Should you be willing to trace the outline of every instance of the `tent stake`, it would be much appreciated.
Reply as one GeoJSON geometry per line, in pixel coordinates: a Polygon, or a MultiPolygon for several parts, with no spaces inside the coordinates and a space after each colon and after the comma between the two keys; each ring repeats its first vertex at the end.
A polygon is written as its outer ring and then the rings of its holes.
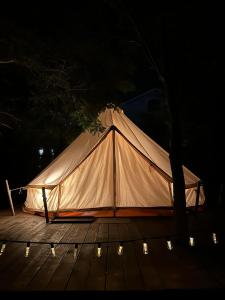
{"type": "Polygon", "coordinates": [[[47,204],[47,200],[45,191],[45,187],[42,187],[42,194],[44,205],[45,213],[46,223],[49,223],[48,213],[47,204]]]}
{"type": "Polygon", "coordinates": [[[6,185],[8,196],[11,209],[12,215],[15,216],[15,213],[12,199],[11,195],[11,191],[9,187],[8,181],[6,178],[5,183],[6,181],[6,185]]]}

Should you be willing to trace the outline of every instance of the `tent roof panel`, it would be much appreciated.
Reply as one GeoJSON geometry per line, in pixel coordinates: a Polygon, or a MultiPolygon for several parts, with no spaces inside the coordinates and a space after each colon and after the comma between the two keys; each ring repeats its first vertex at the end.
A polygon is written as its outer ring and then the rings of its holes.
{"type": "MultiPolygon", "coordinates": [[[[102,132],[97,132],[96,134],[92,134],[87,130],[77,137],[74,142],[70,145],[48,166],[34,179],[27,186],[46,186],[51,187],[55,186],[61,182],[71,174],[76,167],[83,161],[106,135],[112,126],[114,126],[126,137],[129,142],[149,160],[151,161],[166,174],[171,178],[172,178],[169,156],[170,155],[140,129],[128,118],[125,115],[121,109],[110,109],[108,108],[98,116],[105,130],[102,132]]],[[[194,175],[191,171],[184,167],[185,184],[188,185],[196,183],[200,179],[194,175]]]]}

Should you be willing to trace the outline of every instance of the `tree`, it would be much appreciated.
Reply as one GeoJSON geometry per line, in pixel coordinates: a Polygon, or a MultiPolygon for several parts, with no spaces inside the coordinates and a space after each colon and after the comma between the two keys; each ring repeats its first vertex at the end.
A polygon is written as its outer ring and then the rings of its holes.
{"type": "MultiPolygon", "coordinates": [[[[0,33],[1,37],[0,56],[2,61],[11,61],[11,64],[0,64],[1,90],[1,97],[0,110],[13,115],[20,120],[9,134],[1,140],[3,153],[2,158],[8,154],[11,158],[10,163],[2,162],[9,173],[18,176],[17,181],[23,185],[38,172],[38,150],[41,146],[48,150],[45,153],[54,148],[56,156],[66,146],[84,129],[88,127],[94,130],[101,125],[97,122],[93,123],[98,112],[109,102],[117,104],[130,95],[145,89],[144,83],[141,87],[138,82],[145,60],[140,53],[140,48],[135,46],[131,43],[133,34],[129,27],[117,13],[111,11],[108,6],[89,1],[89,10],[82,1],[75,10],[69,7],[63,8],[59,7],[54,13],[47,8],[38,7],[34,10],[27,8],[26,12],[10,10],[10,12],[5,11],[0,20],[0,33]],[[93,12],[95,10],[98,15],[98,20],[93,12]],[[18,170],[22,170],[22,175],[18,170]]],[[[46,158],[45,165],[49,162],[46,158]]]]}
{"type": "Polygon", "coordinates": [[[191,165],[191,169],[202,178],[214,181],[223,178],[223,172],[218,171],[218,166],[224,166],[222,155],[218,155],[224,148],[224,141],[221,134],[222,122],[221,114],[225,112],[221,109],[224,92],[224,57],[221,37],[224,33],[224,5],[217,3],[213,6],[206,3],[200,6],[190,3],[173,5],[169,2],[163,3],[159,1],[151,4],[148,8],[143,3],[127,4],[127,9],[130,7],[135,21],[135,27],[139,29],[146,46],[146,52],[151,49],[161,73],[165,79],[166,83],[162,81],[165,93],[168,94],[168,100],[171,116],[171,165],[174,182],[174,192],[177,223],[177,233],[187,233],[187,225],[186,221],[184,183],[182,171],[182,164],[191,165]],[[218,156],[220,161],[215,163],[218,156]],[[216,173],[218,178],[214,179],[216,173]]]}
{"type": "MultiPolygon", "coordinates": [[[[160,63],[164,65],[164,71],[165,75],[163,76],[151,54],[150,47],[151,42],[143,38],[149,34],[150,30],[142,26],[142,32],[140,31],[139,26],[141,22],[138,18],[138,13],[135,14],[135,8],[133,11],[134,17],[128,13],[128,9],[124,8],[137,34],[137,37],[144,46],[147,57],[148,56],[150,65],[156,70],[156,74],[161,82],[161,87],[164,93],[165,99],[167,103],[170,114],[170,150],[169,148],[170,155],[170,159],[173,182],[173,194],[175,214],[176,225],[176,229],[177,233],[181,238],[186,237],[188,232],[188,228],[186,212],[186,208],[185,187],[184,178],[182,166],[181,149],[181,140],[179,127],[178,112],[176,102],[173,98],[176,97],[176,93],[172,93],[171,85],[174,86],[174,82],[170,78],[171,74],[169,61],[172,57],[169,57],[167,53],[163,53],[167,59],[160,63]]],[[[165,50],[166,52],[170,46],[167,40],[169,31],[167,32],[164,31],[163,39],[165,50]]],[[[166,23],[165,27],[171,24],[170,23],[166,23]]],[[[122,2],[119,2],[122,8],[122,2]]],[[[161,22],[165,22],[162,19],[161,22]]]]}

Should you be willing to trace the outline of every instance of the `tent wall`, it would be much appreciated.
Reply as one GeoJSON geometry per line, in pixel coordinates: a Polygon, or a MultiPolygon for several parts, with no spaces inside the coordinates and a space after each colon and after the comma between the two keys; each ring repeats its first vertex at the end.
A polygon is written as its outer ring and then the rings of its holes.
{"type": "Polygon", "coordinates": [[[112,155],[112,131],[107,136],[96,149],[61,185],[62,193],[59,210],[72,209],[96,208],[103,207],[113,207],[113,187],[112,176],[113,172],[112,155]]]}
{"type": "Polygon", "coordinates": [[[171,206],[171,197],[169,191],[168,182],[135,150],[129,144],[120,134],[116,132],[116,180],[116,188],[117,192],[116,205],[118,207],[148,207],[171,206]]]}
{"type": "MultiPolygon", "coordinates": [[[[190,188],[185,190],[186,198],[186,205],[187,207],[191,206],[195,206],[196,204],[197,188],[198,187],[193,187],[195,188],[190,188]]],[[[205,198],[203,188],[201,185],[200,189],[199,198],[199,203],[197,204],[201,205],[204,204],[205,198]]]]}

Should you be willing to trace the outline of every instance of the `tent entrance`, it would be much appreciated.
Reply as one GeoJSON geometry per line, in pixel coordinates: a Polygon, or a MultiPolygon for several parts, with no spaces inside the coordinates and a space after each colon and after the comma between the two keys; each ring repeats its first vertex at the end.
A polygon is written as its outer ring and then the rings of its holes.
{"type": "Polygon", "coordinates": [[[127,216],[128,212],[116,212],[120,208],[129,209],[131,215],[144,215],[143,211],[139,212],[134,212],[134,208],[146,208],[155,207],[157,199],[161,200],[159,207],[166,206],[171,207],[171,198],[168,186],[168,178],[157,168],[153,164],[150,159],[145,156],[135,147],[132,144],[114,125],[110,129],[92,153],[69,175],[62,184],[63,193],[59,193],[60,197],[58,213],[65,211],[85,211],[96,210],[96,215],[103,214],[98,210],[107,208],[111,211],[105,211],[103,215],[115,216],[122,213],[127,216]]]}

